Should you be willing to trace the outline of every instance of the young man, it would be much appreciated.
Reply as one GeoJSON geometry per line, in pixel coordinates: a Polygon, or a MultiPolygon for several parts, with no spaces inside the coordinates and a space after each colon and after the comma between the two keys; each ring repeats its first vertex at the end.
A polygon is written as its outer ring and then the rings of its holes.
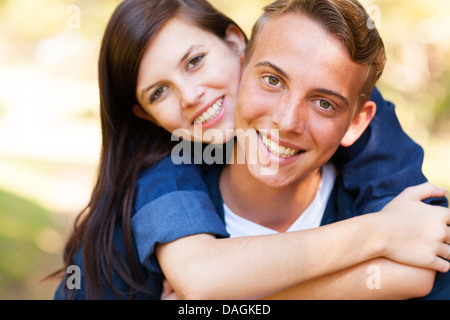
{"type": "MultiPolygon", "coordinates": [[[[243,72],[235,119],[238,141],[235,154],[246,154],[246,165],[230,165],[224,171],[221,178],[221,187],[223,198],[228,206],[247,218],[277,231],[286,231],[288,226],[308,207],[316,195],[322,180],[322,169],[332,158],[339,146],[350,147],[365,130],[376,113],[376,104],[368,99],[384,67],[385,57],[383,44],[376,31],[367,32],[367,27],[363,25],[365,16],[354,1],[336,1],[340,6],[328,6],[330,10],[325,10],[316,3],[327,4],[333,1],[278,1],[267,7],[265,14],[256,25],[248,50],[246,65],[243,72]],[[341,17],[355,17],[360,21],[347,19],[341,17]],[[258,162],[251,156],[258,153],[258,162]],[[247,206],[248,199],[252,199],[252,206],[247,206]],[[272,212],[281,212],[276,217],[272,212]]],[[[328,196],[321,201],[328,202],[328,196]]]]}
{"type": "MultiPolygon", "coordinates": [[[[244,165],[235,164],[225,167],[220,177],[220,190],[224,203],[224,217],[230,235],[243,236],[315,228],[322,224],[354,216],[351,197],[343,191],[341,177],[330,161],[339,146],[350,147],[366,129],[376,112],[376,105],[368,99],[384,68],[385,56],[383,44],[377,32],[367,27],[367,15],[356,1],[335,1],[279,0],[268,6],[264,14],[255,27],[248,51],[235,118],[238,141],[234,152],[244,153],[247,161],[244,165]],[[248,141],[258,141],[256,150],[248,141]],[[258,162],[251,156],[257,150],[258,162]]],[[[392,287],[395,278],[414,279],[419,276],[434,277],[434,272],[398,264],[386,259],[377,259],[303,284],[278,294],[274,298],[312,298],[316,293],[318,298],[370,298],[395,296],[399,292],[408,290],[408,281],[400,287],[392,287]],[[380,270],[379,290],[369,290],[367,270],[380,270]]],[[[444,299],[450,298],[449,275],[440,274],[429,297],[444,299]]],[[[427,295],[432,287],[424,287],[423,295],[427,295]]]]}

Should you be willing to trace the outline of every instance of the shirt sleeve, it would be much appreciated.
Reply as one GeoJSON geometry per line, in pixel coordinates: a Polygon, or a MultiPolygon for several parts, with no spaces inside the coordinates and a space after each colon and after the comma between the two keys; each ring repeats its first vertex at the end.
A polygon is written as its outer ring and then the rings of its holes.
{"type": "Polygon", "coordinates": [[[201,166],[184,164],[174,165],[169,156],[153,167],[144,171],[137,183],[135,206],[135,213],[132,218],[132,227],[140,261],[149,271],[162,272],[154,252],[155,245],[168,243],[187,236],[205,233],[211,234],[219,238],[228,237],[225,226],[216,211],[208,193],[208,189],[202,177],[201,166]]]}
{"type": "MultiPolygon", "coordinates": [[[[372,94],[371,100],[377,104],[377,113],[368,128],[354,145],[348,148],[341,147],[336,154],[334,159],[336,164],[340,169],[345,189],[355,195],[354,210],[356,214],[361,214],[379,211],[390,201],[407,187],[418,185],[427,181],[422,171],[424,153],[423,149],[404,132],[395,113],[395,105],[385,100],[376,88],[372,94]]],[[[448,201],[444,198],[429,199],[425,202],[448,207],[448,201]]]]}
{"type": "MultiPolygon", "coordinates": [[[[130,287],[124,282],[123,277],[119,271],[114,268],[106,275],[102,273],[101,278],[103,291],[101,299],[106,300],[123,300],[127,299],[138,300],[159,300],[161,295],[163,275],[160,273],[154,273],[148,272],[143,266],[138,264],[135,270],[131,265],[128,259],[122,232],[122,224],[120,220],[116,225],[113,237],[113,244],[115,251],[115,255],[121,255],[124,261],[128,263],[130,270],[134,270],[132,276],[134,281],[141,283],[143,285],[142,290],[134,290],[130,291],[130,287]],[[112,288],[110,285],[108,280],[112,280],[112,288]]],[[[83,251],[80,247],[74,257],[73,263],[72,267],[77,267],[75,271],[67,272],[61,281],[54,295],[54,300],[86,300],[86,291],[87,287],[86,280],[86,275],[83,258],[83,251]],[[73,284],[68,289],[68,283],[73,284]],[[74,285],[78,282],[78,286],[74,285]]],[[[137,252],[134,241],[132,241],[132,250],[134,258],[137,259],[137,252]]]]}

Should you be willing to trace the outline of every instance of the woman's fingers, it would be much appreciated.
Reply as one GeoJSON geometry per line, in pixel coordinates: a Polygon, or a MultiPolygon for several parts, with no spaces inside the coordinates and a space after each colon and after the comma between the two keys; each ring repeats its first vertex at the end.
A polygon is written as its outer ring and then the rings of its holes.
{"type": "Polygon", "coordinates": [[[394,228],[391,234],[395,234],[389,241],[389,245],[392,250],[388,250],[387,257],[393,256],[396,261],[412,265],[416,265],[442,272],[448,272],[450,267],[448,259],[450,238],[450,209],[439,206],[428,205],[422,202],[424,199],[441,197],[445,196],[446,190],[438,187],[430,183],[426,183],[406,189],[390,203],[386,207],[384,212],[390,212],[388,223],[383,227],[389,229],[394,228]],[[401,226],[401,228],[395,228],[401,226]]]}
{"type": "Polygon", "coordinates": [[[439,256],[443,258],[443,259],[450,260],[450,245],[446,243],[444,243],[440,249],[439,256]]]}
{"type": "Polygon", "coordinates": [[[447,192],[444,188],[438,187],[428,182],[417,186],[411,187],[408,188],[403,191],[401,195],[410,199],[420,201],[431,198],[437,198],[444,197],[447,192]]]}
{"type": "Polygon", "coordinates": [[[445,243],[440,247],[438,254],[439,257],[442,257],[436,260],[436,270],[440,272],[445,273],[449,271],[450,269],[450,260],[449,262],[450,256],[450,245],[449,245],[445,243]]]}

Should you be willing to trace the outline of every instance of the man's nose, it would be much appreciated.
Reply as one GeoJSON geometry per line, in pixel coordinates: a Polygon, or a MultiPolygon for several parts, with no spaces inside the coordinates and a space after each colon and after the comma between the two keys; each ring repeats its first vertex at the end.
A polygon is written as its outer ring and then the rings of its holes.
{"type": "Polygon", "coordinates": [[[300,101],[296,100],[287,100],[280,101],[279,105],[273,115],[273,121],[276,125],[280,131],[287,132],[303,133],[305,126],[308,116],[308,111],[306,105],[300,101]]]}

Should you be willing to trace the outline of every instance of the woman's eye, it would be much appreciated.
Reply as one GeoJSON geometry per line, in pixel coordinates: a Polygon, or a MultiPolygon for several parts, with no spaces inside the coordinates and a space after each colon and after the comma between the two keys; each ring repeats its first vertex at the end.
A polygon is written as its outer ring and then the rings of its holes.
{"type": "Polygon", "coordinates": [[[323,109],[328,110],[333,108],[332,104],[325,100],[316,100],[315,102],[319,107],[323,109]]]}
{"type": "Polygon", "coordinates": [[[281,81],[277,78],[273,76],[267,76],[263,78],[265,79],[264,80],[271,86],[277,87],[281,86],[281,81]]]}
{"type": "Polygon", "coordinates": [[[201,55],[196,56],[190,60],[189,61],[187,65],[187,68],[190,69],[196,66],[203,60],[204,56],[203,54],[201,55]]]}
{"type": "Polygon", "coordinates": [[[157,88],[151,96],[150,99],[150,103],[152,103],[160,98],[162,98],[161,97],[167,89],[167,87],[163,86],[158,88],[157,88]]]}

